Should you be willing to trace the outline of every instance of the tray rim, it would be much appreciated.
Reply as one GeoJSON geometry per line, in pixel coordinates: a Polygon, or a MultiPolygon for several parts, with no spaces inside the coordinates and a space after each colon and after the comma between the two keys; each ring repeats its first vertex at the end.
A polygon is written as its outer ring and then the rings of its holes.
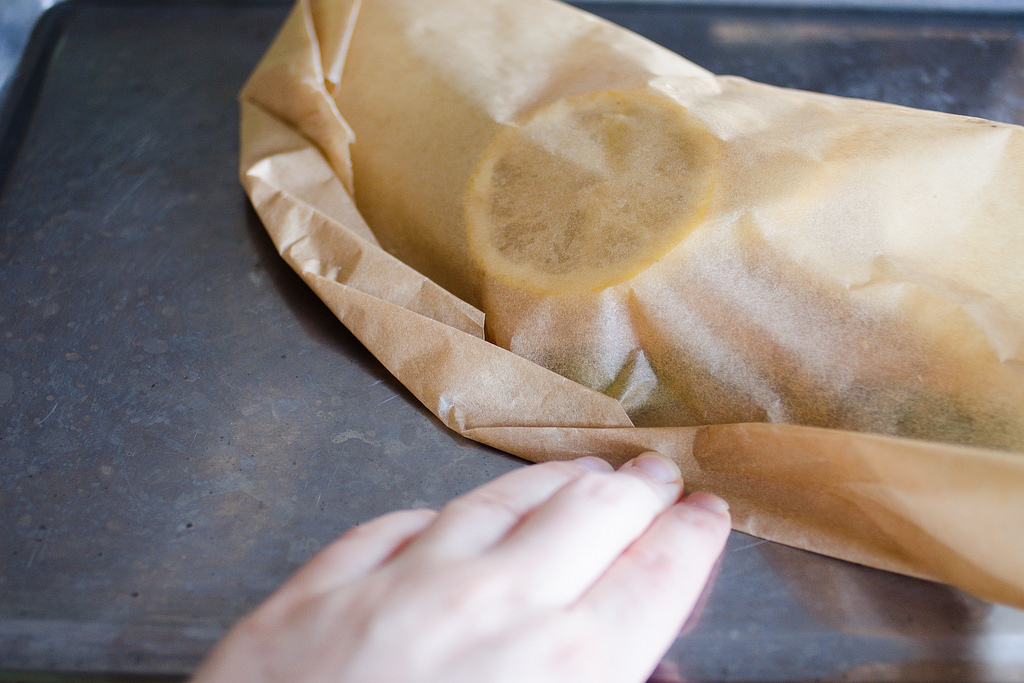
{"type": "MultiPolygon", "coordinates": [[[[12,72],[0,75],[0,190],[4,186],[32,117],[50,63],[59,45],[62,31],[68,19],[82,7],[112,7],[131,11],[157,7],[215,7],[220,8],[275,7],[287,9],[295,0],[57,0],[51,6],[43,7],[29,30],[29,36],[12,72]]],[[[1024,0],[566,0],[570,4],[583,8],[612,8],[622,10],[642,6],[722,13],[728,15],[775,15],[786,18],[843,15],[865,19],[882,17],[915,20],[954,21],[966,19],[997,22],[1008,21],[1024,21],[1024,0]]]]}

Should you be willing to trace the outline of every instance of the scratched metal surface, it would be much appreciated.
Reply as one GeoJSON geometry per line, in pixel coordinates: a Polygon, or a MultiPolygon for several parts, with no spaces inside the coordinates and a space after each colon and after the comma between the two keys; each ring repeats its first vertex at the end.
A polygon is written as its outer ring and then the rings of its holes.
{"type": "MultiPolygon", "coordinates": [[[[383,370],[279,260],[236,182],[236,92],[269,41],[287,9],[278,3],[75,3],[58,8],[41,43],[33,87],[21,89],[0,175],[0,679],[17,671],[185,676],[227,626],[269,593],[310,554],[351,525],[397,507],[438,506],[456,494],[522,463],[448,433],[383,370]]],[[[733,533],[716,579],[697,617],[672,649],[658,678],[695,680],[1024,680],[1024,613],[976,600],[951,589],[854,566],[733,533]]],[[[1018,16],[936,16],[602,4],[597,10],[714,70],[782,84],[1024,123],[1024,20],[1018,16]]]]}

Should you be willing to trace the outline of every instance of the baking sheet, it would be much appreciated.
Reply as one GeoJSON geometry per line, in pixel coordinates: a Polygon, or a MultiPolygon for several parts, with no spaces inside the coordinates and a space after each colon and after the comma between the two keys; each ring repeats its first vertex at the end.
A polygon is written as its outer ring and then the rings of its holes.
{"type": "MultiPolygon", "coordinates": [[[[432,505],[523,463],[448,433],[364,351],[278,258],[236,183],[236,93],[283,18],[288,6],[274,3],[88,3],[59,7],[37,53],[36,89],[20,89],[7,169],[0,192],[0,337],[0,548],[0,669],[185,675],[228,624],[260,600],[314,551],[350,525],[396,507],[432,505]]],[[[948,680],[952,671],[974,680],[1024,680],[1024,612],[980,602],[951,589],[822,558],[734,533],[704,606],[667,658],[663,681],[676,669],[689,680],[948,680]]],[[[659,3],[587,6],[710,69],[783,85],[1024,123],[1024,17],[1014,16],[707,8],[659,3]]]]}

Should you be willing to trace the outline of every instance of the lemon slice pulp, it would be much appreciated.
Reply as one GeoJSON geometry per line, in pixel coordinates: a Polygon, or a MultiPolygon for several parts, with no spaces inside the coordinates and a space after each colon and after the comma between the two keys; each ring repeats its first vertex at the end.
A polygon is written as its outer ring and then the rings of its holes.
{"type": "Polygon", "coordinates": [[[538,110],[517,124],[503,129],[490,141],[469,183],[465,203],[468,243],[473,256],[485,272],[515,286],[543,293],[595,290],[628,279],[662,257],[694,227],[705,210],[712,191],[715,148],[713,135],[682,106],[663,97],[643,92],[599,92],[564,99],[538,110]]]}

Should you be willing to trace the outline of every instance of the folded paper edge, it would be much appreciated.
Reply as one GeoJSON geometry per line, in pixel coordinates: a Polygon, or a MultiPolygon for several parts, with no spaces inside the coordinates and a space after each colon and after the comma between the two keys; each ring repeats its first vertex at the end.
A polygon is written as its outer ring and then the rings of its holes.
{"type": "Polygon", "coordinates": [[[598,456],[618,465],[646,450],[657,450],[678,462],[689,490],[709,490],[729,500],[734,529],[789,546],[883,570],[953,585],[982,598],[1024,608],[1024,555],[1019,548],[981,548],[981,555],[971,561],[955,549],[964,545],[963,533],[956,537],[941,516],[969,535],[971,527],[1001,525],[1009,536],[1017,532],[1014,520],[1024,518],[1024,501],[1011,502],[1018,509],[1007,511],[1004,506],[977,504],[977,491],[963,485],[973,471],[985,476],[996,466],[1007,481],[1024,488],[1024,459],[1013,453],[795,425],[747,423],[688,427],[641,428],[561,428],[557,427],[479,428],[469,430],[462,435],[502,450],[511,450],[531,460],[567,460],[586,455],[598,456]],[[928,530],[909,518],[887,496],[875,497],[869,493],[888,489],[892,470],[910,472],[918,479],[918,496],[941,495],[943,510],[928,530]],[[926,468],[921,461],[949,461],[954,466],[926,468]],[[834,530],[857,526],[857,532],[837,535],[834,530]],[[991,565],[1003,565],[1001,573],[988,570],[991,565]],[[807,458],[794,451],[794,447],[808,450],[807,458]],[[861,487],[851,486],[851,479],[860,479],[861,487]],[[803,469],[816,468],[810,478],[803,469]],[[871,538],[868,546],[857,537],[871,538]]]}

